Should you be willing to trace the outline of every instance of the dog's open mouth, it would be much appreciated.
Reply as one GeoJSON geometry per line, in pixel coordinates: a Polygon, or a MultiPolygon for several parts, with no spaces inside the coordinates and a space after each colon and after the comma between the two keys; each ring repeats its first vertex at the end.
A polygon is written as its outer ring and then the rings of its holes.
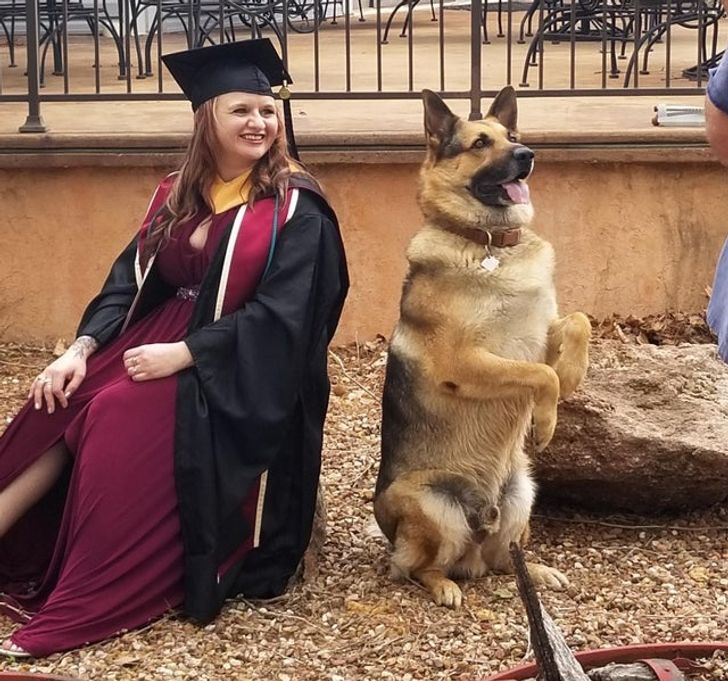
{"type": "Polygon", "coordinates": [[[530,202],[530,192],[529,187],[525,180],[516,179],[498,186],[504,191],[513,204],[525,204],[530,202]]]}
{"type": "Polygon", "coordinates": [[[516,178],[500,184],[493,184],[482,181],[473,183],[469,188],[472,195],[483,204],[494,206],[500,206],[505,207],[518,204],[528,204],[530,201],[530,194],[529,187],[525,179],[516,178]]]}

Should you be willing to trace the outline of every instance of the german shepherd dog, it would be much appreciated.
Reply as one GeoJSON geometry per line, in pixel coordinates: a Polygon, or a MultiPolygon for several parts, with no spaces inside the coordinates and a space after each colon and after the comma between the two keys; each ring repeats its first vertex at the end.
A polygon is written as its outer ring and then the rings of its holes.
{"type": "MultiPolygon", "coordinates": [[[[407,252],[409,266],[401,297],[400,316],[391,339],[384,386],[380,465],[373,508],[378,525],[393,545],[392,574],[415,578],[429,590],[437,604],[459,608],[463,597],[452,577],[477,577],[492,572],[513,572],[508,548],[512,541],[526,543],[535,490],[524,445],[530,427],[539,452],[549,444],[557,421],[557,399],[569,396],[583,380],[588,364],[589,320],[579,312],[558,319],[555,290],[553,248],[528,227],[534,215],[526,182],[533,165],[534,152],[518,142],[516,95],[511,86],[500,91],[484,120],[469,122],[458,118],[433,91],[423,90],[427,152],[420,176],[418,202],[425,219],[424,227],[413,237],[407,252]]],[[[535,583],[560,590],[569,582],[557,569],[529,562],[528,570],[535,583]]]]}

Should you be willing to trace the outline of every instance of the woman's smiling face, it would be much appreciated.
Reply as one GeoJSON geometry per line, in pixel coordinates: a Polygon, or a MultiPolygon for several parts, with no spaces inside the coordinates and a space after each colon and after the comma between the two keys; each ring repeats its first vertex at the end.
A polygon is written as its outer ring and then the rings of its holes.
{"type": "Polygon", "coordinates": [[[268,152],[276,137],[279,125],[275,102],[272,96],[237,92],[232,92],[218,96],[215,102],[214,115],[216,123],[216,134],[219,147],[217,157],[219,175],[227,181],[249,169],[268,152]]]}

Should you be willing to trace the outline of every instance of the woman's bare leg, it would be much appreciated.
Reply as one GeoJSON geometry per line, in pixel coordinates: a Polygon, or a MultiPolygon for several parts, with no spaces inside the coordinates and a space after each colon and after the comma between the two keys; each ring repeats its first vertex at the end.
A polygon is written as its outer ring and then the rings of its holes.
{"type": "Polygon", "coordinates": [[[69,454],[63,442],[59,441],[32,464],[7,487],[0,492],[0,537],[4,536],[7,532],[28,510],[48,492],[59,477],[68,459],[69,454]]]}

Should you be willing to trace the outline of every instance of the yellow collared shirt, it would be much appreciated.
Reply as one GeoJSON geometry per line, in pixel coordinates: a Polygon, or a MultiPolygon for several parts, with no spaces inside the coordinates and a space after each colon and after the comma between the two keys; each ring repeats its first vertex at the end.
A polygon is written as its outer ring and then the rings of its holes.
{"type": "Polygon", "coordinates": [[[248,170],[235,178],[226,182],[217,175],[210,189],[210,197],[214,210],[215,215],[220,214],[237,206],[247,203],[249,195],[250,187],[248,181],[252,170],[248,170]]]}

